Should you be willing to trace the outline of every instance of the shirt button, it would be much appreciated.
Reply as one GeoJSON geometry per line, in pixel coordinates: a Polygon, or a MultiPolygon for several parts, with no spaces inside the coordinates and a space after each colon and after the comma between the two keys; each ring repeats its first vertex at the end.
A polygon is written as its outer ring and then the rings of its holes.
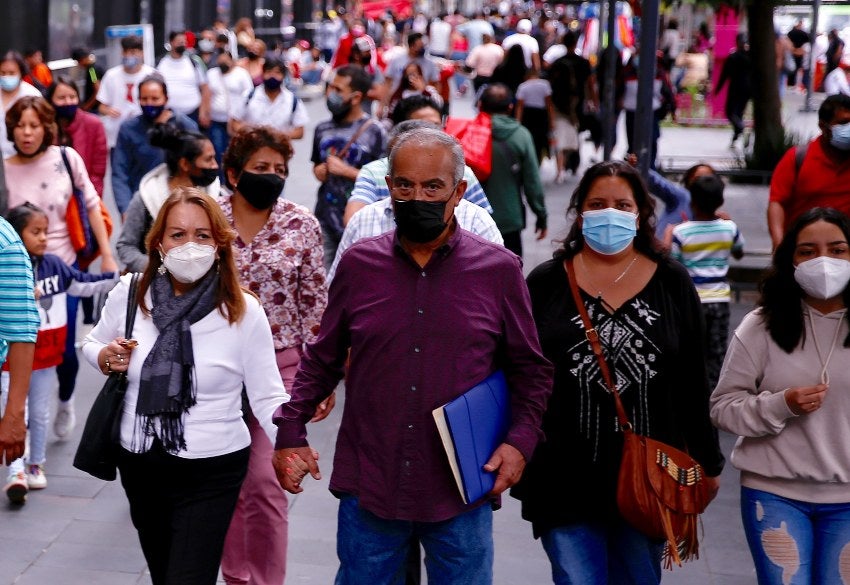
{"type": "Polygon", "coordinates": [[[415,425],[411,424],[409,426],[408,424],[408,429],[411,430],[415,427],[413,426],[415,425]]]}
{"type": "Polygon", "coordinates": [[[405,461],[404,463],[405,467],[409,468],[410,466],[410,461],[405,461]]]}
{"type": "Polygon", "coordinates": [[[424,310],[421,308],[420,307],[417,311],[417,312],[419,315],[423,315],[424,314],[424,310]]]}
{"type": "Polygon", "coordinates": [[[415,347],[414,350],[417,354],[418,353],[420,352],[420,348],[419,347],[415,347]]]}
{"type": "Polygon", "coordinates": [[[421,274],[422,277],[426,277],[426,272],[424,271],[422,271],[421,274]]]}
{"type": "Polygon", "coordinates": [[[411,387],[411,391],[414,391],[414,393],[417,389],[418,388],[414,385],[412,386],[411,387]]]}

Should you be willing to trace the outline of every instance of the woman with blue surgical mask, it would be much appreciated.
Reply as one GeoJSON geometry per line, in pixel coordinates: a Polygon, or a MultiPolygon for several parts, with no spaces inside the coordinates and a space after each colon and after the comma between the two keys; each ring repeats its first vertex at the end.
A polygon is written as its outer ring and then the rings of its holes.
{"type": "Polygon", "coordinates": [[[4,158],[12,156],[16,152],[12,143],[8,138],[5,123],[5,114],[20,98],[29,96],[36,97],[41,97],[40,91],[32,85],[22,80],[23,76],[27,74],[29,70],[22,55],[15,51],[8,51],[0,57],[0,103],[2,103],[3,115],[0,121],[0,154],[4,158]]]}
{"type": "Polygon", "coordinates": [[[660,583],[663,545],[629,525],[617,512],[616,494],[623,439],[615,412],[615,401],[607,389],[572,293],[570,279],[575,283],[632,424],[639,434],[662,440],[690,453],[702,466],[714,493],[724,461],[708,411],[709,392],[702,346],[704,336],[701,304],[685,268],[663,255],[655,237],[654,201],[636,170],[625,162],[612,161],[596,164],[587,171],[573,195],[567,215],[574,218],[572,229],[553,259],[537,266],[527,278],[534,316],[545,356],[556,366],[553,393],[547,407],[543,430],[548,440],[537,449],[512,495],[522,500],[523,517],[530,521],[552,564],[554,582],[591,585],[660,583]]]}
{"type": "Polygon", "coordinates": [[[850,218],[837,210],[819,207],[805,212],[791,226],[774,252],[772,268],[763,282],[758,308],[745,317],[730,341],[719,383],[711,398],[711,418],[719,428],[740,436],[730,458],[741,473],[741,517],[760,585],[829,584],[846,582],[846,551],[850,550],[850,411],[850,329],[847,309],[850,292],[850,218]]]}

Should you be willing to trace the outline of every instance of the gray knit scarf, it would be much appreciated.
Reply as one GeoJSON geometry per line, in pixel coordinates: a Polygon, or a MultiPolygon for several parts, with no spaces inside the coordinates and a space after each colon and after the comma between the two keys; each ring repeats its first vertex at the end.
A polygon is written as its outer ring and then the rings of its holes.
{"type": "Polygon", "coordinates": [[[142,366],[136,414],[136,424],[133,436],[134,447],[140,432],[144,438],[158,436],[166,451],[175,452],[186,449],[183,416],[196,402],[196,384],[193,376],[194,362],[192,338],[190,325],[200,320],[217,308],[216,298],[219,282],[219,274],[212,269],[194,288],[179,296],[175,296],[169,276],[165,274],[157,274],[151,282],[152,305],[151,316],[159,332],[157,339],[142,366]],[[155,421],[159,421],[160,429],[158,433],[155,421]]]}

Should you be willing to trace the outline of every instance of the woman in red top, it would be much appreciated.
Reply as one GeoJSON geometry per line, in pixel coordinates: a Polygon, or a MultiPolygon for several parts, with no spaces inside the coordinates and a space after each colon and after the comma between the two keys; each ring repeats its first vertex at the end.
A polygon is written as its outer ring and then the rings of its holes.
{"type": "Polygon", "coordinates": [[[80,155],[98,195],[102,198],[104,178],[107,166],[108,150],[104,127],[98,116],[80,109],[80,97],[76,85],[66,76],[58,76],[48,90],[46,97],[56,111],[56,117],[58,124],[57,145],[73,147],[80,155]]]}

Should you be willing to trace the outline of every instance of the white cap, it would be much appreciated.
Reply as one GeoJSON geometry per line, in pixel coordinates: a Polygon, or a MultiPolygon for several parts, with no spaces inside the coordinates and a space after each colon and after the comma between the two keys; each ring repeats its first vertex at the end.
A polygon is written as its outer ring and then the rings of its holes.
{"type": "Polygon", "coordinates": [[[519,33],[527,34],[531,32],[532,28],[532,22],[528,19],[521,19],[517,24],[516,30],[519,33]]]}

